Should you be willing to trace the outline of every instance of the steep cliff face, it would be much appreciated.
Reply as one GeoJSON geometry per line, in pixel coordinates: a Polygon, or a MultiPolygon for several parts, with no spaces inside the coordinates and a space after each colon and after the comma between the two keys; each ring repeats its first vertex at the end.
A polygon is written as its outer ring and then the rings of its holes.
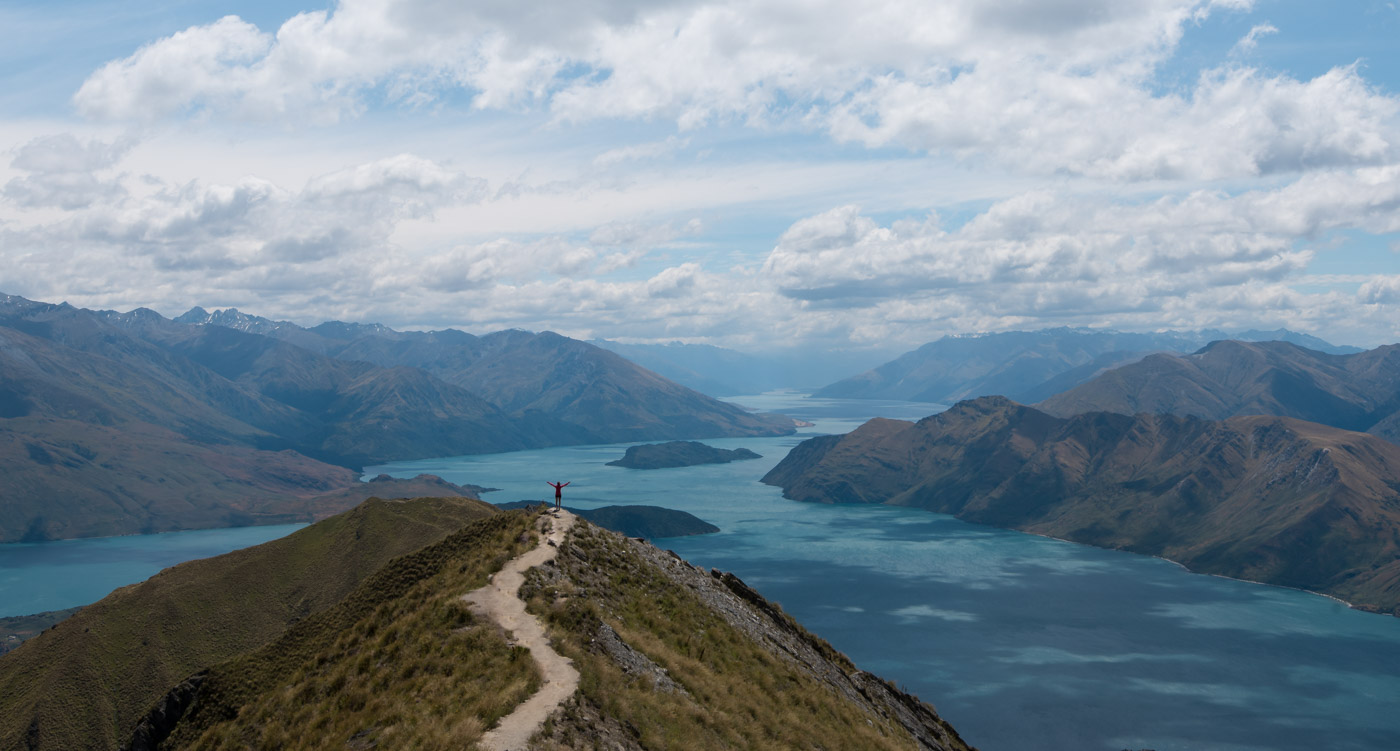
{"type": "Polygon", "coordinates": [[[920,507],[973,521],[1166,557],[1198,570],[1333,594],[1363,607],[1391,612],[1400,607],[1400,448],[1371,436],[1285,418],[1255,416],[1216,421],[1166,415],[1094,413],[1058,418],[996,396],[960,403],[946,412],[914,423],[874,420],[841,439],[799,452],[778,465],[763,481],[783,487],[786,497],[804,501],[882,503],[920,507]]]}

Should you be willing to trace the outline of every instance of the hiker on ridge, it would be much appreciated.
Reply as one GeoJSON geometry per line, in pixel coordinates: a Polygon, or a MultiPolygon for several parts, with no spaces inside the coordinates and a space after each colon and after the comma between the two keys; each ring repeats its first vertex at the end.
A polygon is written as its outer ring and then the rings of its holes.
{"type": "Polygon", "coordinates": [[[561,483],[547,481],[548,484],[555,488],[555,508],[557,509],[561,508],[562,496],[562,487],[569,485],[572,481],[561,483]]]}

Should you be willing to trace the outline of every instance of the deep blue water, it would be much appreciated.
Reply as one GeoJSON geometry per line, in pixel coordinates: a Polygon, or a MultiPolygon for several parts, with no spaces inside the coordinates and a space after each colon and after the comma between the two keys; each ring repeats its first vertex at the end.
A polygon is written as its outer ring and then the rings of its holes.
{"type": "MultiPolygon", "coordinates": [[[[697,564],[733,571],[857,661],[936,705],[969,741],[988,751],[1027,749],[1124,749],[1400,749],[1400,619],[1357,612],[1321,596],[1189,573],[1169,562],[985,527],[927,512],[878,506],[829,506],[791,502],[757,480],[807,435],[846,432],[872,416],[915,419],[935,410],[927,404],[804,399],[795,394],[737,398],[745,406],[778,410],[817,423],[794,438],[706,440],[717,447],[750,447],[765,458],[723,465],[646,471],[603,466],[623,453],[626,443],[395,463],[366,470],[406,476],[428,471],[451,480],[501,488],[485,497],[496,502],[553,497],[546,480],[570,480],[565,503],[586,508],[623,503],[663,505],[688,511],[721,527],[721,534],[657,541],[697,564]]],[[[0,616],[82,605],[175,563],[273,539],[297,528],[290,525],[0,546],[0,616]]]]}
{"type": "Polygon", "coordinates": [[[1363,613],[1318,595],[1190,573],[1170,562],[991,528],[913,509],[805,504],[784,500],[778,490],[756,482],[795,444],[810,434],[846,432],[870,416],[919,418],[934,410],[929,405],[802,399],[790,394],[736,399],[747,406],[783,411],[818,424],[795,438],[706,440],[723,448],[748,447],[765,456],[761,460],[667,470],[631,470],[603,465],[621,456],[626,445],[592,446],[397,463],[366,470],[408,477],[421,472],[503,489],[485,497],[496,502],[552,497],[546,480],[569,480],[564,502],[585,508],[611,504],[654,504],[685,510],[721,527],[719,534],[657,541],[697,564],[733,571],[854,659],[859,666],[888,678],[929,701],[971,742],[986,750],[1185,749],[1400,749],[1400,619],[1363,613]]]}

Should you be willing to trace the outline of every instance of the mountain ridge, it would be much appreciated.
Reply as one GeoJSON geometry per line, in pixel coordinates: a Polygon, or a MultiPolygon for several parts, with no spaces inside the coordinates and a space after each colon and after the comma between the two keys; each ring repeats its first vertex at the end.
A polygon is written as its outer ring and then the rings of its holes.
{"type": "MultiPolygon", "coordinates": [[[[1083,382],[1106,369],[1131,363],[1156,352],[1191,352],[1213,341],[1230,338],[1224,331],[1213,330],[1142,333],[1063,328],[950,336],[931,342],[875,368],[820,388],[812,395],[820,397],[894,399],[948,404],[977,396],[1003,395],[1021,402],[1037,401],[1083,382]]],[[[1287,338],[1304,346],[1340,353],[1359,352],[1356,347],[1337,347],[1315,337],[1282,329],[1274,331],[1246,331],[1235,335],[1241,337],[1287,338]]]]}
{"type": "Polygon", "coordinates": [[[844,437],[818,439],[797,448],[762,481],[782,487],[786,498],[819,502],[880,503],[919,507],[976,522],[1164,557],[1196,570],[1329,594],[1369,610],[1400,614],[1400,448],[1373,436],[1282,417],[1242,416],[1222,421],[1154,414],[1083,413],[1063,419],[1000,397],[982,397],[920,421],[872,420],[844,437]]]}
{"type": "Polygon", "coordinates": [[[1137,363],[1111,370],[1079,386],[1040,402],[1038,407],[1059,417],[1086,411],[1107,411],[1119,413],[1159,412],[1217,419],[1253,414],[1291,417],[1355,431],[1365,431],[1396,443],[1400,436],[1400,345],[1388,345],[1352,354],[1327,354],[1284,342],[1258,342],[1218,341],[1188,355],[1153,355],[1137,363]]]}
{"type": "Polygon", "coordinates": [[[384,461],[578,444],[793,433],[790,419],[755,414],[682,388],[602,350],[553,334],[506,332],[479,338],[459,331],[425,337],[394,332],[395,340],[383,339],[384,326],[331,326],[327,332],[362,336],[342,341],[239,313],[186,315],[197,324],[169,320],[150,310],[95,311],[7,296],[0,298],[0,456],[10,470],[12,492],[3,501],[0,540],[47,539],[288,521],[304,518],[303,500],[352,485],[359,467],[384,461]],[[372,350],[398,342],[432,365],[435,343],[446,342],[438,360],[472,360],[472,384],[488,387],[490,399],[405,361],[380,364],[333,355],[351,346],[372,350]],[[286,341],[286,337],[314,343],[323,353],[286,341]],[[278,500],[292,502],[288,513],[277,511],[278,500]]]}

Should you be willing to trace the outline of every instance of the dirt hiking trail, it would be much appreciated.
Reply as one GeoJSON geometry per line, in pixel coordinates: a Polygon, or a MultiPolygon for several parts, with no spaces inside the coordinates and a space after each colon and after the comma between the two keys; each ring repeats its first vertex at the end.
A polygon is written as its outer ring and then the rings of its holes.
{"type": "Polygon", "coordinates": [[[474,612],[487,617],[510,635],[514,644],[527,647],[544,678],[539,690],[484,735],[478,745],[491,751],[521,751],[527,747],[529,738],[541,728],[547,718],[577,690],[580,676],[571,663],[550,646],[541,621],[525,611],[525,603],[517,596],[526,571],[553,559],[576,517],[563,509],[544,513],[540,519],[542,535],[539,545],[507,563],[487,585],[462,596],[474,612]]]}

